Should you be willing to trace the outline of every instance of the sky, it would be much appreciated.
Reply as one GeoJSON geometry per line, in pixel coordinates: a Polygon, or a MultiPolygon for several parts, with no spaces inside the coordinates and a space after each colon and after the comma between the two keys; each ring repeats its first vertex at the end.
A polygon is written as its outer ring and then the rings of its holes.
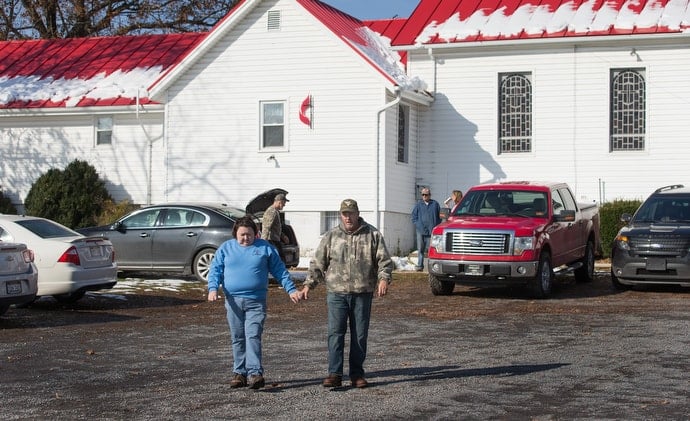
{"type": "Polygon", "coordinates": [[[361,20],[382,19],[394,18],[394,16],[408,18],[418,4],[420,0],[321,0],[324,2],[352,16],[361,20]]]}

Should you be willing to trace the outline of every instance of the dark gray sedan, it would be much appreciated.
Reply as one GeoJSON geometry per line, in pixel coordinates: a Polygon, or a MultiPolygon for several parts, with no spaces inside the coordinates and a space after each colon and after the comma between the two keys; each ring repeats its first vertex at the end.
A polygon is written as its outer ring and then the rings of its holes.
{"type": "MultiPolygon", "coordinates": [[[[232,238],[232,231],[235,220],[247,214],[245,210],[221,204],[181,203],[167,203],[147,207],[130,213],[114,223],[107,226],[84,228],[77,231],[85,235],[107,237],[114,244],[116,262],[120,271],[173,272],[195,275],[198,280],[206,282],[210,265],[216,250],[224,241],[232,238]]],[[[299,263],[299,247],[292,226],[283,225],[284,234],[290,239],[290,244],[283,245],[286,266],[293,267],[299,263]]]]}

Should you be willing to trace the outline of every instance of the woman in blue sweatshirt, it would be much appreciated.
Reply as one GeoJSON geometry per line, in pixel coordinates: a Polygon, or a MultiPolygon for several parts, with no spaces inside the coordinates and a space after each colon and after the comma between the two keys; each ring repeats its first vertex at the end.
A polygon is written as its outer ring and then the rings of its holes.
{"type": "Polygon", "coordinates": [[[225,298],[225,304],[231,336],[234,365],[230,388],[236,388],[249,385],[253,390],[265,386],[263,374],[261,340],[266,314],[266,301],[268,289],[268,277],[269,271],[289,295],[291,300],[296,303],[302,298],[302,293],[297,290],[275,247],[265,240],[256,237],[259,229],[251,217],[247,216],[237,220],[233,228],[233,239],[225,242],[218,248],[212,261],[208,278],[208,301],[218,300],[218,288],[222,287],[225,298]]]}

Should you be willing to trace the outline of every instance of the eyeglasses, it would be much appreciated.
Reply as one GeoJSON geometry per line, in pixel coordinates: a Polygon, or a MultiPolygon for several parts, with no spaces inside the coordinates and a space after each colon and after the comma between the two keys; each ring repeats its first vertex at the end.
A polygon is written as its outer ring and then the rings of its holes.
{"type": "Polygon", "coordinates": [[[430,193],[422,193],[422,196],[430,196],[430,193]]]}

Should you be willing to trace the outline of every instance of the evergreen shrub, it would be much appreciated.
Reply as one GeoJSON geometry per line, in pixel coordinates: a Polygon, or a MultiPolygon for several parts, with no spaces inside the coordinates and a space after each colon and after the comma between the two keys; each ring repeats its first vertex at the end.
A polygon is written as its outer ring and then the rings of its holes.
{"type": "Polygon", "coordinates": [[[1,190],[0,193],[0,214],[17,214],[17,211],[14,205],[12,204],[11,199],[5,196],[1,190]]]}
{"type": "Polygon", "coordinates": [[[98,217],[102,210],[105,202],[112,199],[107,190],[104,181],[100,179],[94,167],[84,161],[74,160],[63,170],[51,169],[39,177],[32,186],[25,200],[26,214],[51,219],[73,229],[95,225],[98,217]]]}
{"type": "Polygon", "coordinates": [[[609,258],[613,241],[618,232],[625,224],[620,221],[620,216],[624,213],[632,214],[638,209],[642,202],[641,200],[613,200],[615,201],[604,203],[600,208],[600,231],[604,258],[609,258]]]}

